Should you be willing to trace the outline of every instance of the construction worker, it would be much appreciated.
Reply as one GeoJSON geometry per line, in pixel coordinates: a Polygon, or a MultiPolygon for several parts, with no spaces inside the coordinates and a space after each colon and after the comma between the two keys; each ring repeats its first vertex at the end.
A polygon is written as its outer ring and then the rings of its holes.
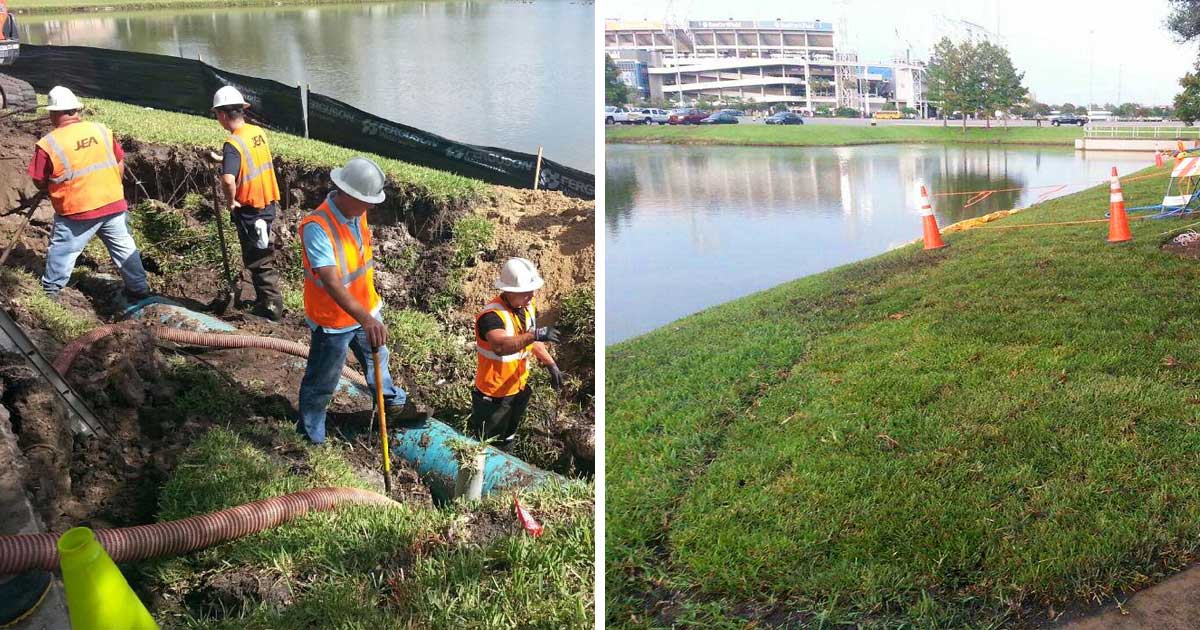
{"type": "Polygon", "coordinates": [[[277,321],[283,316],[283,303],[279,275],[274,265],[274,249],[271,239],[271,229],[279,209],[280,192],[265,131],[245,120],[245,110],[249,105],[238,90],[230,85],[219,89],[214,96],[212,108],[220,124],[230,135],[223,146],[222,182],[227,208],[231,213],[238,236],[244,265],[250,272],[256,295],[255,314],[277,321]]]}
{"type": "Polygon", "coordinates": [[[18,39],[17,28],[16,22],[12,15],[8,12],[7,4],[7,0],[0,0],[0,42],[18,39]]]}
{"type": "Polygon", "coordinates": [[[49,91],[48,111],[54,130],[38,141],[27,171],[37,187],[48,194],[55,212],[55,216],[41,284],[46,295],[55,300],[69,281],[76,260],[93,236],[99,236],[123,278],[126,298],[132,301],[144,299],[150,292],[140,253],[128,228],[126,201],[122,182],[124,153],[109,129],[100,123],[81,120],[83,105],[68,88],[57,86],[49,91]]]}
{"type": "Polygon", "coordinates": [[[500,291],[476,317],[477,371],[472,399],[471,430],[482,440],[496,440],[499,448],[506,450],[512,445],[519,425],[524,417],[532,391],[528,383],[528,358],[531,353],[548,369],[552,388],[559,390],[563,383],[563,375],[544,343],[559,343],[560,333],[554,326],[537,327],[537,308],[534,292],[543,286],[544,282],[533,263],[523,258],[512,258],[505,262],[495,285],[500,291]]]}
{"type": "Polygon", "coordinates": [[[312,443],[323,443],[325,436],[326,410],[338,383],[348,347],[354,352],[374,393],[373,349],[377,350],[382,372],[382,388],[387,418],[402,423],[418,422],[429,417],[429,410],[415,406],[402,389],[393,383],[388,367],[387,329],[381,319],[382,301],[374,286],[371,234],[366,215],[371,208],[384,201],[385,176],[379,166],[367,158],[357,157],[331,172],[331,178],[336,188],[316,210],[301,220],[299,227],[303,248],[305,314],[312,332],[310,351],[299,395],[299,406],[303,431],[312,443]]]}

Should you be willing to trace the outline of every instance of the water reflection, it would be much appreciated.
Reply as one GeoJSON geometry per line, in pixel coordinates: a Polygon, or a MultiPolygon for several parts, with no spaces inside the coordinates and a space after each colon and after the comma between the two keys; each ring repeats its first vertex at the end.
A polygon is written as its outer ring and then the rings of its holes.
{"type": "Polygon", "coordinates": [[[594,172],[593,93],[593,45],[594,7],[589,3],[556,0],[531,2],[481,1],[414,2],[356,5],[235,9],[21,17],[19,21],[22,37],[26,42],[92,46],[196,58],[237,73],[272,78],[288,84],[309,83],[315,91],[338,98],[367,111],[459,140],[535,153],[544,144],[547,157],[594,172]]]}
{"type": "Polygon", "coordinates": [[[1029,205],[1049,190],[1048,185],[1067,184],[1061,195],[1103,181],[1114,163],[1123,172],[1148,165],[1146,156],[1123,154],[1086,157],[1069,149],[903,145],[820,148],[606,146],[606,338],[609,344],[656,328],[682,316],[792,279],[879,254],[921,236],[914,180],[924,179],[933,195],[933,207],[942,225],[995,211],[1029,205]],[[989,189],[1008,189],[980,199],[974,194],[952,194],[989,189]]]}

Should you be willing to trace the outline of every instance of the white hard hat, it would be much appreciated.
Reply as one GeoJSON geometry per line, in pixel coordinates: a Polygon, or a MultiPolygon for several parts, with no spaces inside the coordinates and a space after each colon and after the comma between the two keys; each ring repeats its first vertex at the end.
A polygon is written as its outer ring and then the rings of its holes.
{"type": "Polygon", "coordinates": [[[249,104],[238,90],[232,86],[225,86],[217,90],[214,96],[212,109],[214,109],[231,106],[239,106],[248,107],[249,104]]]}
{"type": "Polygon", "coordinates": [[[364,157],[356,157],[349,160],[344,167],[332,169],[331,178],[338,189],[354,198],[367,203],[376,204],[381,203],[385,200],[384,188],[386,177],[381,168],[373,161],[364,157]]]}
{"type": "Polygon", "coordinates": [[[60,86],[56,86],[49,91],[49,103],[46,110],[53,112],[56,111],[70,111],[83,109],[83,105],[73,93],[72,91],[65,87],[60,86]]]}
{"type": "Polygon", "coordinates": [[[525,258],[511,258],[504,263],[500,275],[495,284],[496,288],[504,292],[521,293],[534,291],[544,286],[544,281],[533,263],[525,258]]]}

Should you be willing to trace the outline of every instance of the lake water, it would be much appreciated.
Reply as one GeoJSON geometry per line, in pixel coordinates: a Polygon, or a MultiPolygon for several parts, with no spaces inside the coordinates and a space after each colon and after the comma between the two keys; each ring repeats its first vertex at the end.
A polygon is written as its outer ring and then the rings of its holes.
{"type": "Polygon", "coordinates": [[[940,225],[1036,202],[1042,195],[1074,192],[1106,180],[1114,164],[1123,174],[1152,164],[1150,156],[1130,153],[1084,154],[1061,148],[888,145],[818,148],[644,146],[612,144],[606,146],[605,266],[606,270],[606,343],[614,343],[653,330],[684,316],[790,280],[876,255],[922,236],[912,181],[923,177],[932,194],[1009,188],[965,208],[972,195],[934,197],[933,206],[940,225]]]}
{"type": "Polygon", "coordinates": [[[308,82],[314,91],[342,100],[360,109],[459,141],[534,153],[544,144],[546,158],[594,173],[594,4],[568,0],[500,1],[452,1],[328,6],[191,10],[126,13],[88,13],[52,16],[17,16],[22,39],[28,43],[90,46],[197,58],[229,71],[276,80],[291,85],[308,82]]]}

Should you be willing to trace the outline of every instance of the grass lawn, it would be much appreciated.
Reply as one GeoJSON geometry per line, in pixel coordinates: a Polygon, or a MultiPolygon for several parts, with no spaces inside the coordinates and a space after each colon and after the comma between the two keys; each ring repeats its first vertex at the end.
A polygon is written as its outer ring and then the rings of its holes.
{"type": "MultiPolygon", "coordinates": [[[[368,155],[379,163],[395,184],[418,197],[436,204],[468,203],[480,199],[490,187],[484,182],[392,159],[279,132],[271,132],[269,140],[275,157],[292,163],[324,170],[343,165],[350,158],[359,155],[368,155]]],[[[118,136],[135,138],[140,141],[180,147],[200,147],[218,150],[228,135],[214,119],[153,109],[88,97],[85,102],[89,109],[88,118],[108,124],[118,136]]]]}
{"type": "Polygon", "coordinates": [[[992,129],[969,127],[965,131],[952,125],[946,128],[933,126],[893,125],[883,123],[876,127],[823,124],[808,124],[800,126],[782,126],[759,124],[699,126],[611,126],[606,129],[606,141],[610,143],[725,144],[734,145],[797,146],[829,146],[890,143],[977,143],[1058,145],[1073,146],[1074,139],[1083,137],[1083,129],[1076,127],[1013,127],[1006,129],[997,126],[992,129]]]}
{"type": "MultiPolygon", "coordinates": [[[[489,498],[475,508],[428,509],[399,503],[392,509],[359,506],[312,514],[277,528],[188,555],[143,562],[130,571],[143,594],[154,593],[154,616],[165,627],[214,628],[511,628],[590,628],[593,624],[594,546],[591,486],[570,482],[523,492],[522,501],[540,517],[547,530],[539,539],[521,533],[472,542],[476,522],[511,521],[511,495],[489,498]],[[251,584],[272,585],[271,593],[288,593],[284,601],[257,601],[253,593],[243,600],[213,595],[210,584],[250,577],[251,584]]],[[[190,447],[160,496],[161,519],[177,519],[306,488],[335,485],[363,487],[336,447],[307,447],[307,472],[295,473],[288,465],[224,428],[213,429],[190,447]]]]}
{"type": "Polygon", "coordinates": [[[169,9],[177,9],[207,7],[219,8],[245,6],[313,5],[318,4],[361,4],[379,0],[228,0],[224,1],[208,0],[13,0],[8,7],[15,13],[58,13],[79,11],[169,9]]]}
{"type": "MultiPolygon", "coordinates": [[[[1200,530],[1200,394],[1200,333],[1195,325],[1198,264],[1159,251],[1164,232],[1187,221],[1134,221],[1132,245],[1106,246],[1106,224],[1014,230],[979,229],[945,236],[948,248],[928,253],[914,245],[721,305],[607,349],[607,616],[620,628],[693,623],[705,627],[745,627],[746,617],[874,627],[987,627],[1021,625],[1024,616],[1102,601],[1126,589],[1143,587],[1197,559],[1200,530]]],[[[1037,206],[991,225],[1102,218],[1108,206],[1106,185],[1037,206]]],[[[1167,168],[1162,176],[1125,184],[1129,206],[1160,200],[1167,168]]]]}

